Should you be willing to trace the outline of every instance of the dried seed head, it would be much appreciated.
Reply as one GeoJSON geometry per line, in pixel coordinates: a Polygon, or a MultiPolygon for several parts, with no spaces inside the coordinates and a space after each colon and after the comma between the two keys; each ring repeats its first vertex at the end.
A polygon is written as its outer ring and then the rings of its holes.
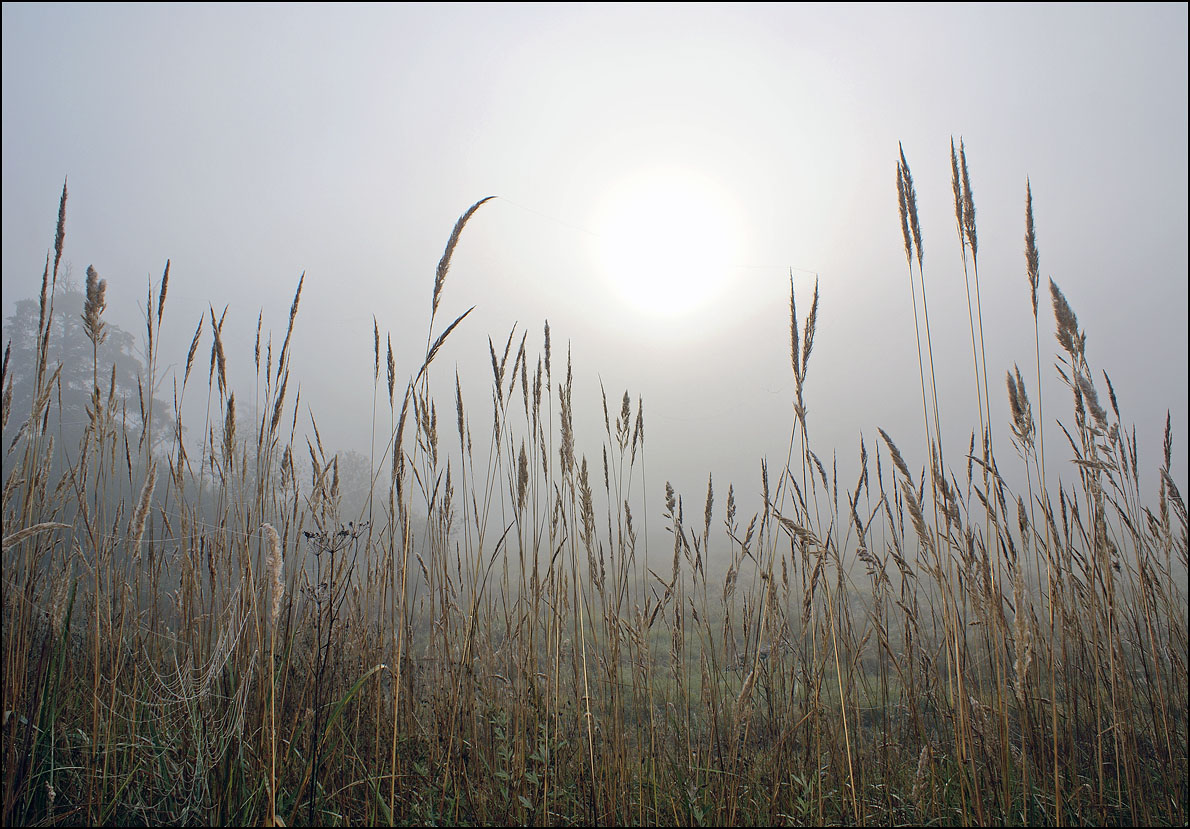
{"type": "Polygon", "coordinates": [[[968,243],[971,249],[973,258],[977,258],[977,248],[978,250],[975,217],[975,210],[965,154],[965,145],[961,138],[960,143],[960,158],[964,205],[963,210],[963,223],[968,243]]]}
{"type": "Polygon", "coordinates": [[[517,494],[518,510],[523,510],[525,505],[529,475],[528,460],[524,444],[522,441],[518,462],[518,471],[517,494]]]}
{"type": "Polygon", "coordinates": [[[1096,424],[1102,431],[1106,432],[1108,427],[1106,413],[1100,404],[1097,392],[1091,380],[1080,372],[1076,376],[1076,382],[1086,404],[1096,424]]]}
{"type": "Polygon", "coordinates": [[[163,313],[163,308],[167,293],[171,260],[168,260],[165,267],[159,292],[157,307],[157,323],[160,325],[163,313]]]}
{"type": "Polygon", "coordinates": [[[911,799],[919,803],[924,792],[924,786],[929,765],[930,755],[929,745],[927,744],[922,747],[917,766],[911,793],[911,799]]]}
{"type": "Polygon", "coordinates": [[[226,363],[223,346],[221,339],[221,328],[226,316],[227,310],[226,306],[217,323],[214,317],[212,306],[209,310],[214,337],[209,374],[209,382],[214,377],[216,366],[218,370],[218,381],[220,393],[223,393],[226,387],[226,363]]]}
{"type": "Polygon", "coordinates": [[[458,219],[450,237],[443,255],[437,267],[432,299],[432,314],[436,314],[440,300],[441,293],[454,251],[458,243],[462,231],[465,225],[478,208],[495,196],[489,196],[475,203],[458,219]]]}
{"type": "Polygon", "coordinates": [[[64,182],[60,200],[54,247],[55,257],[54,256],[53,275],[54,283],[56,284],[57,275],[64,248],[65,218],[65,207],[67,199],[67,179],[64,178],[64,182]]]}
{"type": "Polygon", "coordinates": [[[233,468],[236,435],[235,434],[236,422],[234,391],[228,399],[224,428],[222,451],[224,467],[229,471],[233,468]]]}
{"type": "Polygon", "coordinates": [[[391,344],[391,333],[387,337],[387,385],[391,408],[394,403],[395,365],[395,361],[391,344]]]}
{"type": "Polygon", "coordinates": [[[1028,280],[1030,287],[1033,312],[1036,320],[1038,311],[1039,256],[1036,244],[1036,238],[1031,193],[1031,183],[1027,177],[1026,217],[1025,254],[1028,280]]]}
{"type": "Polygon", "coordinates": [[[378,381],[379,373],[379,339],[378,322],[374,314],[373,320],[374,322],[374,381],[378,381]]]}
{"type": "Polygon", "coordinates": [[[129,534],[130,540],[130,553],[135,556],[139,556],[139,549],[151,503],[151,498],[155,487],[157,475],[156,463],[150,465],[149,471],[144,482],[130,526],[129,534]]]}
{"type": "Polygon", "coordinates": [[[1056,337],[1063,348],[1073,357],[1081,356],[1084,348],[1083,338],[1078,329],[1078,323],[1075,314],[1056,283],[1051,278],[1050,285],[1052,302],[1057,326],[1056,337]]]}
{"type": "Polygon", "coordinates": [[[912,481],[907,465],[898,449],[886,432],[882,428],[878,428],[878,431],[883,438],[889,449],[895,466],[908,481],[912,481]]]}
{"type": "Polygon", "coordinates": [[[1007,373],[1007,386],[1013,423],[1012,428],[1015,435],[1024,447],[1031,447],[1033,442],[1034,423],[1031,414],[1031,407],[1026,393],[1024,381],[1019,372],[1019,368],[1014,364],[1015,376],[1012,372],[1007,373]]]}
{"type": "Polygon", "coordinates": [[[964,230],[964,206],[957,155],[952,135],[951,141],[952,188],[957,229],[965,262],[966,250],[966,240],[964,230]]]}
{"type": "Polygon", "coordinates": [[[95,346],[103,343],[106,338],[105,325],[101,319],[102,314],[106,307],[105,295],[106,291],[106,280],[101,279],[92,265],[87,267],[86,295],[82,317],[86,334],[92,341],[95,346]]]}
{"type": "Polygon", "coordinates": [[[704,535],[708,534],[711,521],[713,502],[713,484],[712,477],[709,473],[704,516],[704,535]]]}
{"type": "Polygon", "coordinates": [[[903,174],[903,190],[908,214],[909,224],[912,231],[913,240],[919,265],[921,267],[924,254],[917,208],[915,190],[912,177],[902,148],[899,144],[901,166],[903,174]]]}
{"type": "Polygon", "coordinates": [[[265,523],[262,527],[268,543],[267,565],[271,582],[272,600],[270,614],[270,625],[274,630],[279,614],[284,593],[283,568],[283,557],[280,540],[277,532],[271,524],[265,523]]]}
{"type": "Polygon", "coordinates": [[[1024,607],[1024,590],[1022,568],[1018,567],[1015,572],[1014,591],[1015,616],[1013,625],[1014,631],[1014,675],[1013,688],[1019,704],[1023,708],[1025,704],[1024,696],[1027,683],[1027,677],[1033,657],[1033,640],[1031,627],[1028,623],[1027,613],[1024,607]]]}
{"type": "Polygon", "coordinates": [[[912,259],[912,242],[908,222],[908,216],[904,177],[904,169],[898,160],[897,173],[898,205],[903,237],[904,246],[907,262],[911,267],[912,259]]]}

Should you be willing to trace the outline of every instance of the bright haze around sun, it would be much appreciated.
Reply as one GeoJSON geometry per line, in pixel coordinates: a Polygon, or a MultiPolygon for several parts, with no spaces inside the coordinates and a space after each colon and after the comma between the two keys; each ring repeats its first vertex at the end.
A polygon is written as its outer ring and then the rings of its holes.
{"type": "MultiPolygon", "coordinates": [[[[709,473],[721,506],[730,482],[747,512],[758,507],[761,458],[779,470],[788,452],[794,390],[790,359],[790,282],[803,320],[819,287],[818,329],[805,387],[812,446],[851,484],[862,440],[872,452],[878,426],[892,434],[915,469],[924,463],[919,367],[894,181],[900,143],[916,180],[942,417],[959,458],[978,421],[963,270],[950,189],[950,139],[965,142],[977,212],[982,306],[994,421],[1008,423],[1004,372],[1033,365],[1033,321],[1023,254],[1025,178],[1032,186],[1043,281],[1058,282],[1086,330],[1091,364],[1110,374],[1126,422],[1136,422],[1143,469],[1156,472],[1167,408],[1174,437],[1173,477],[1186,492],[1187,376],[1187,15],[1186,6],[486,6],[117,6],[3,5],[3,317],[38,290],[64,178],[69,177],[65,258],[77,283],[90,264],[108,281],[108,319],[139,336],[146,287],[172,261],[161,367],[178,370],[200,317],[228,308],[224,336],[232,382],[250,399],[257,318],[278,343],[300,275],[306,276],[293,342],[294,381],[301,383],[300,431],[316,417],[324,446],[368,454],[373,425],[373,319],[391,343],[402,385],[424,353],[436,265],[456,220],[474,202],[493,195],[466,226],[447,276],[435,331],[475,305],[433,366],[442,406],[453,404],[456,371],[477,425],[490,417],[491,354],[524,336],[533,366],[549,320],[555,378],[573,361],[577,448],[597,465],[604,432],[601,384],[614,411],[625,389],[644,405],[649,506],[658,520],[667,479],[700,511],[709,473]]],[[[1039,317],[1047,400],[1067,417],[1069,395],[1053,370],[1052,316],[1044,292],[1039,317]]],[[[1006,438],[1001,454],[1010,475],[1020,470],[1006,438]]],[[[378,408],[378,447],[387,439],[388,411],[378,408]]]]}

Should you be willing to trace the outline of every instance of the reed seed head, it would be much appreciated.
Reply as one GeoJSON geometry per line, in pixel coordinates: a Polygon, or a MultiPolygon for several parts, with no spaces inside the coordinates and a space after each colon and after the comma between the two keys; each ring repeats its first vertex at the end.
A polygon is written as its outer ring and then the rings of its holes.
{"type": "Polygon", "coordinates": [[[1050,283],[1051,296],[1057,327],[1056,336],[1063,349],[1074,358],[1082,356],[1084,349],[1084,340],[1078,329],[1078,322],[1075,314],[1057,284],[1051,278],[1050,283]]]}
{"type": "Polygon", "coordinates": [[[280,611],[282,600],[285,592],[283,577],[283,557],[281,545],[278,533],[271,524],[265,522],[262,526],[268,545],[267,564],[271,585],[272,598],[270,612],[270,627],[274,630],[280,611]]]}
{"type": "Polygon", "coordinates": [[[450,237],[443,255],[437,267],[432,299],[432,313],[436,314],[439,305],[441,293],[454,251],[459,241],[463,228],[474,213],[485,203],[495,197],[490,196],[476,202],[458,219],[450,237]]]}
{"type": "Polygon", "coordinates": [[[1027,396],[1024,382],[1018,367],[1014,364],[1015,377],[1012,372],[1008,372],[1006,379],[1010,405],[1010,409],[1013,421],[1012,428],[1014,434],[1021,443],[1022,447],[1031,447],[1033,443],[1034,422],[1032,418],[1030,404],[1027,396]]]}
{"type": "Polygon", "coordinates": [[[157,479],[157,468],[154,462],[150,467],[142,488],[130,526],[129,534],[130,540],[129,552],[135,557],[139,557],[139,550],[157,479]]]}
{"type": "Polygon", "coordinates": [[[968,243],[971,249],[973,258],[977,258],[978,247],[972,189],[970,183],[965,152],[965,145],[961,138],[960,143],[960,160],[963,191],[963,224],[968,243]]]}
{"type": "Polygon", "coordinates": [[[96,347],[104,342],[106,338],[105,324],[102,320],[101,316],[106,307],[106,280],[100,278],[94,267],[89,265],[87,269],[86,294],[84,305],[84,312],[82,317],[86,334],[96,347]]]}
{"type": "Polygon", "coordinates": [[[1031,192],[1031,183],[1027,177],[1026,214],[1025,252],[1028,280],[1030,285],[1032,308],[1036,320],[1038,311],[1039,256],[1036,244],[1036,239],[1031,192]]]}
{"type": "Polygon", "coordinates": [[[966,245],[964,217],[964,203],[958,161],[952,135],[951,144],[952,188],[957,229],[964,258],[966,254],[966,245]]]}
{"type": "Polygon", "coordinates": [[[67,180],[65,177],[61,195],[55,236],[54,249],[53,279],[55,284],[64,247],[65,223],[65,207],[67,199],[67,180]]]}

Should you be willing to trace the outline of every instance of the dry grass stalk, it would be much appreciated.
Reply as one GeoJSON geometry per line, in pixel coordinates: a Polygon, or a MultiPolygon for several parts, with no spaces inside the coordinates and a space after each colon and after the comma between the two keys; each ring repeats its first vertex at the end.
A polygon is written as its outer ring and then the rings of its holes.
{"type": "Polygon", "coordinates": [[[21,542],[39,533],[54,529],[69,529],[70,525],[57,522],[42,522],[7,535],[3,538],[2,549],[6,552],[21,542]]]}
{"type": "MultiPolygon", "coordinates": [[[[95,822],[543,823],[578,822],[759,824],[893,821],[1182,823],[1185,758],[1185,511],[1166,449],[1158,504],[1148,513],[1139,491],[1135,442],[1117,421],[1104,430],[1081,335],[1069,311],[1065,374],[1081,406],[1069,435],[1083,462],[1072,483],[1016,494],[997,463],[988,425],[968,452],[986,476],[958,481],[932,447],[920,485],[889,435],[880,431],[895,473],[888,488],[878,451],[875,480],[863,474],[840,507],[837,471],[811,448],[803,412],[790,425],[806,445],[781,468],[760,464],[763,501],[740,534],[735,487],[729,485],[724,532],[716,531],[712,481],[708,479],[701,532],[684,524],[682,496],[670,487],[665,496],[674,565],[654,574],[638,548],[634,518],[650,512],[643,462],[643,405],[625,395],[615,419],[604,404],[603,489],[592,484],[573,362],[553,399],[550,327],[534,373],[527,338],[493,357],[492,444],[473,453],[459,371],[454,385],[458,445],[439,444],[430,364],[456,323],[433,335],[398,408],[391,344],[388,369],[394,469],[406,475],[365,535],[338,521],[350,498],[348,463],[314,431],[308,443],[315,481],[299,474],[280,420],[290,367],[299,284],[277,370],[259,317],[254,359],[263,368],[271,432],[259,442],[255,482],[233,475],[235,392],[221,375],[222,322],[212,311],[211,412],[193,434],[211,441],[192,470],[180,427],[167,457],[122,442],[115,385],[95,397],[96,428],[56,489],[42,419],[53,403],[44,372],[32,423],[5,464],[4,526],[47,529],[5,539],[4,678],[5,823],[59,822],[66,809],[95,822]],[[74,544],[86,552],[75,625],[64,609],[74,544]],[[235,530],[249,515],[262,517],[260,542],[235,530]],[[104,536],[130,512],[127,546],[104,536]],[[1016,501],[1014,526],[985,519],[1016,501]],[[154,741],[138,738],[147,704],[153,712],[154,741]],[[1033,581],[1026,562],[1044,557],[1050,573],[1033,581]],[[131,566],[156,515],[143,564],[131,566]],[[1051,625],[1036,622],[1036,602],[1050,606],[1051,625]],[[158,461],[172,473],[153,490],[158,461]],[[508,406],[519,375],[523,406],[508,406]],[[401,442],[408,414],[416,440],[401,442]]],[[[1044,482],[1024,380],[1016,367],[1007,378],[1012,423],[1030,485],[1044,482]]],[[[801,387],[818,312],[800,322],[790,296],[790,360],[801,387]]],[[[910,277],[916,242],[907,165],[897,165],[910,277]]],[[[970,245],[959,157],[950,160],[961,246],[970,245]]],[[[373,392],[383,358],[377,319],[373,321],[373,392]]],[[[436,272],[435,312],[457,232],[436,272]]],[[[46,263],[46,315],[53,304],[46,263]]]]}

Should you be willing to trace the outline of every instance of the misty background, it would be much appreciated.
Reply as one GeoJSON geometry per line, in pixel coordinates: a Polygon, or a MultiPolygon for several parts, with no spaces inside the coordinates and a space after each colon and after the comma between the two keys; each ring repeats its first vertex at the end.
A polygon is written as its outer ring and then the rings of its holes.
{"type": "MultiPolygon", "coordinates": [[[[1031,179],[1042,277],[1041,322],[1050,483],[1074,476],[1053,419],[1071,419],[1070,396],[1051,367],[1056,349],[1046,279],[1058,282],[1087,334],[1089,361],[1112,378],[1124,421],[1137,426],[1144,493],[1154,495],[1167,409],[1172,417],[1174,481],[1187,492],[1187,8],[1184,4],[1002,7],[546,6],[3,6],[3,315],[6,341],[17,301],[37,296],[64,178],[69,177],[65,261],[79,287],[90,264],[108,281],[106,319],[140,338],[146,289],[172,260],[158,394],[167,399],[200,318],[229,306],[223,336],[231,384],[243,405],[253,398],[253,349],[259,313],[278,350],[299,276],[306,276],[292,345],[293,383],[301,386],[297,449],[313,413],[325,448],[369,454],[373,407],[373,316],[395,350],[398,395],[424,355],[435,267],[458,216],[483,196],[499,196],[475,213],[453,258],[436,329],[476,305],[433,364],[451,448],[456,369],[478,442],[487,441],[492,376],[488,337],[500,353],[514,323],[534,363],[550,320],[555,384],[564,375],[567,345],[574,359],[577,448],[597,467],[603,435],[602,382],[613,418],[624,390],[644,402],[650,521],[660,514],[667,480],[700,512],[708,473],[714,473],[717,527],[730,482],[745,516],[759,507],[761,457],[779,471],[789,450],[794,382],[788,359],[790,272],[803,319],[818,279],[821,308],[806,390],[812,446],[827,464],[837,451],[841,483],[853,487],[861,434],[874,453],[878,426],[890,433],[916,473],[926,458],[913,315],[897,209],[895,171],[901,141],[916,183],[943,425],[950,459],[961,458],[978,423],[964,284],[950,188],[950,138],[965,140],[978,222],[983,319],[998,458],[1010,482],[1023,468],[1012,449],[1004,374],[1018,362],[1036,407],[1031,306],[1023,253],[1025,181],[1031,179]],[[618,188],[659,168],[680,169],[711,183],[744,237],[714,301],[681,315],[649,314],[614,291],[600,256],[600,215],[618,188]]],[[[204,332],[187,405],[188,439],[199,443],[210,332],[204,332]]],[[[377,410],[377,450],[388,440],[386,404],[377,410]]]]}

